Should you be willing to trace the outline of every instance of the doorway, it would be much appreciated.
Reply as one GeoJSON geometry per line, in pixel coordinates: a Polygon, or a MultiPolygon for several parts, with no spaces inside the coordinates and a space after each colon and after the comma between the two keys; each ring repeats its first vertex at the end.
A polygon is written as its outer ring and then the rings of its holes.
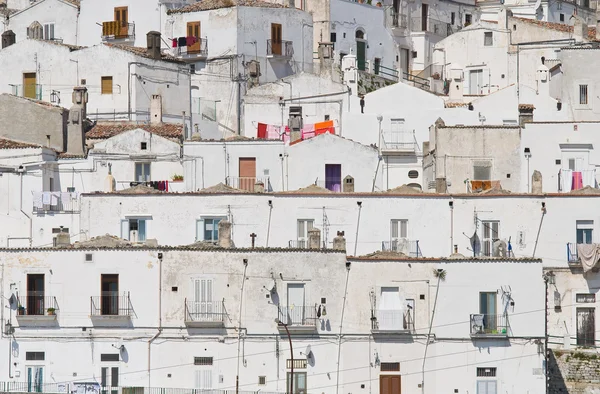
{"type": "Polygon", "coordinates": [[[27,98],[36,99],[38,98],[36,92],[37,83],[36,78],[36,72],[32,73],[23,73],[23,97],[27,98]]]}
{"type": "Polygon", "coordinates": [[[421,19],[421,30],[423,31],[427,31],[428,25],[428,4],[422,4],[422,9],[421,7],[422,12],[421,19]]]}
{"type": "Polygon", "coordinates": [[[200,22],[199,21],[195,22],[187,22],[187,37],[194,37],[197,39],[195,43],[187,48],[187,53],[190,54],[199,53],[201,49],[201,33],[200,22]]]}
{"type": "Polygon", "coordinates": [[[479,69],[481,70],[471,70],[469,74],[469,94],[474,95],[479,95],[481,94],[481,90],[483,75],[483,70],[479,69]]]}
{"type": "Polygon", "coordinates": [[[119,291],[118,283],[119,275],[117,274],[101,274],[101,315],[119,315],[119,299],[118,295],[119,291]]]}
{"type": "Polygon", "coordinates": [[[336,192],[341,192],[341,164],[325,164],[325,188],[331,191],[336,192]]]}
{"type": "Polygon", "coordinates": [[[282,55],[282,24],[271,23],[271,46],[273,55],[282,55]]]}
{"type": "Polygon", "coordinates": [[[256,158],[239,158],[239,183],[238,188],[244,190],[252,192],[254,191],[254,185],[256,181],[256,158]]]}
{"type": "Polygon", "coordinates": [[[401,375],[380,375],[380,389],[379,394],[401,394],[401,375]]]}
{"type": "Polygon", "coordinates": [[[118,22],[119,27],[118,32],[117,38],[121,38],[128,37],[128,7],[114,7],[114,21],[118,22]]]}
{"type": "Polygon", "coordinates": [[[44,274],[27,274],[27,280],[26,315],[44,315],[45,310],[44,299],[45,285],[44,274]]]}
{"type": "Polygon", "coordinates": [[[305,299],[305,289],[304,284],[300,283],[289,283],[287,286],[288,324],[297,325],[304,325],[305,315],[304,307],[305,299]]]}
{"type": "Polygon", "coordinates": [[[357,49],[356,54],[357,62],[357,66],[359,70],[364,71],[366,70],[366,48],[367,44],[365,38],[365,33],[361,30],[357,30],[355,34],[357,49]]]}

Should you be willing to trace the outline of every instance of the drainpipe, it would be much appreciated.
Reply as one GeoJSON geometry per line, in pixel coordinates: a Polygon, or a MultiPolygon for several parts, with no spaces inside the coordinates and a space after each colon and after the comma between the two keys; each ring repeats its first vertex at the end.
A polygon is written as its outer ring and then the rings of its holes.
{"type": "Polygon", "coordinates": [[[357,248],[359,231],[360,219],[362,207],[362,203],[363,202],[359,201],[357,203],[359,209],[357,223],[356,235],[355,238],[354,255],[356,258],[357,252],[357,248]]]}
{"type": "Polygon", "coordinates": [[[162,325],[162,264],[163,256],[162,252],[158,252],[159,266],[159,290],[158,307],[159,325],[157,333],[148,341],[148,387],[151,387],[151,346],[153,342],[157,339],[163,330],[162,325]]]}
{"type": "Polygon", "coordinates": [[[339,379],[340,367],[341,349],[343,328],[343,324],[344,314],[346,303],[347,293],[349,278],[351,263],[346,261],[346,265],[347,273],[342,308],[340,322],[340,328],[338,340],[338,351],[337,360],[336,383],[336,394],[339,394],[339,379]]]}
{"type": "Polygon", "coordinates": [[[26,213],[23,209],[23,175],[24,171],[23,169],[19,169],[18,171],[20,176],[20,210],[23,215],[28,219],[29,223],[29,247],[32,247],[32,217],[26,213]]]}
{"type": "Polygon", "coordinates": [[[237,359],[236,383],[236,387],[235,392],[238,394],[239,392],[239,381],[240,359],[240,352],[241,332],[242,312],[243,302],[244,286],[246,278],[246,274],[248,263],[248,259],[243,259],[244,269],[242,280],[242,284],[240,292],[240,306],[238,320],[238,328],[237,326],[238,334],[237,359]]]}

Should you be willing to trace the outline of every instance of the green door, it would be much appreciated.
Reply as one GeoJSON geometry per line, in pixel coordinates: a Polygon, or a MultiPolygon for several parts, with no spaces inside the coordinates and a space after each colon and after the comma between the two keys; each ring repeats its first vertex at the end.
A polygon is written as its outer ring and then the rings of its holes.
{"type": "Polygon", "coordinates": [[[362,41],[357,41],[357,57],[358,69],[364,71],[366,70],[366,42],[362,41]]]}

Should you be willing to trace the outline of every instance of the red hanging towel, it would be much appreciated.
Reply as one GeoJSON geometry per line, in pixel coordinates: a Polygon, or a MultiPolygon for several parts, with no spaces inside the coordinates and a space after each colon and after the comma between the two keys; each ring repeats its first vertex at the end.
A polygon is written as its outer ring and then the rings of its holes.
{"type": "Polygon", "coordinates": [[[177,47],[177,42],[179,41],[175,38],[173,39],[172,40],[172,47],[175,48],[177,47]]]}
{"type": "Polygon", "coordinates": [[[165,191],[168,192],[169,190],[169,181],[167,181],[169,180],[165,181],[165,191]]]}
{"type": "Polygon", "coordinates": [[[189,46],[193,46],[197,41],[197,37],[192,36],[188,36],[187,38],[186,36],[186,44],[189,48],[189,46]]]}
{"type": "Polygon", "coordinates": [[[257,138],[260,139],[267,139],[267,124],[259,123],[258,122],[257,133],[257,138]]]}

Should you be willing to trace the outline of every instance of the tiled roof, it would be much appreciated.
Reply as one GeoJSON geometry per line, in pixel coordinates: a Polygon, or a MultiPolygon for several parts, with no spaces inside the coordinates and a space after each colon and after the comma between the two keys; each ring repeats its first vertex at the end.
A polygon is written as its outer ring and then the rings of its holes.
{"type": "Polygon", "coordinates": [[[520,112],[521,111],[533,111],[535,108],[536,107],[532,104],[519,104],[518,108],[520,112]]]}
{"type": "Polygon", "coordinates": [[[61,42],[52,40],[47,40],[35,39],[38,41],[42,42],[59,46],[68,48],[71,52],[85,48],[87,48],[84,46],[80,46],[68,44],[65,44],[61,42]]]}
{"type": "Polygon", "coordinates": [[[0,138],[0,149],[17,149],[38,148],[42,148],[42,146],[34,144],[20,142],[8,139],[0,138]]]}
{"type": "MultiPolygon", "coordinates": [[[[525,18],[513,17],[513,19],[550,29],[567,33],[573,33],[575,27],[563,23],[549,22],[530,19],[525,18]]],[[[596,41],[596,27],[588,27],[588,34],[587,39],[592,41],[596,41]]]]}
{"type": "Polygon", "coordinates": [[[228,8],[238,6],[272,8],[287,8],[286,6],[261,0],[202,0],[182,8],[168,11],[168,14],[193,12],[210,10],[222,8],[228,8]]]}
{"type": "Polygon", "coordinates": [[[62,0],[68,3],[72,4],[76,6],[80,6],[80,0],[62,0]]]}
{"type": "Polygon", "coordinates": [[[17,12],[19,10],[6,8],[6,4],[4,3],[5,4],[0,3],[0,15],[7,16],[17,12]]]}
{"type": "Polygon", "coordinates": [[[183,125],[181,124],[170,123],[150,124],[139,124],[131,122],[106,122],[102,123],[97,123],[90,131],[86,133],[86,139],[106,139],[120,134],[124,132],[137,129],[141,129],[165,138],[178,139],[182,138],[183,134],[183,125]]]}
{"type": "MultiPolygon", "coordinates": [[[[126,51],[142,57],[154,60],[149,56],[147,52],[147,48],[139,47],[135,47],[126,45],[118,44],[104,43],[106,46],[126,51]]],[[[181,60],[169,54],[161,53],[161,60],[170,62],[179,63],[184,63],[181,60]]]]}
{"type": "Polygon", "coordinates": [[[521,126],[507,125],[445,125],[443,126],[438,126],[438,129],[519,129],[520,127],[521,126]]]}

